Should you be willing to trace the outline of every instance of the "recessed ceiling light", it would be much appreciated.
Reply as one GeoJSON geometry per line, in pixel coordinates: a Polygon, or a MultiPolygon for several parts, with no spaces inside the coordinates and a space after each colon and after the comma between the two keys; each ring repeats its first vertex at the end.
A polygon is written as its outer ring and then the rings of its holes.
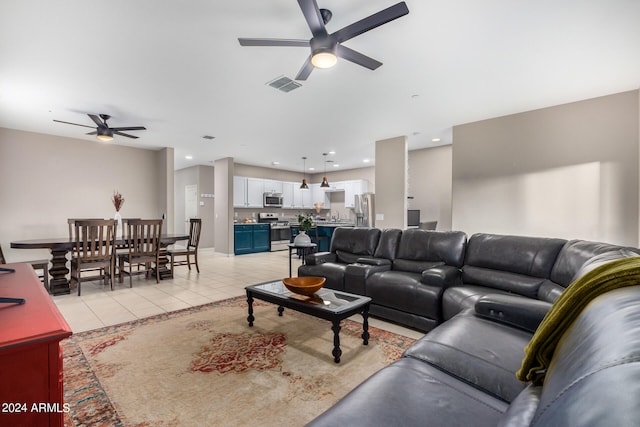
{"type": "Polygon", "coordinates": [[[339,168],[339,164],[335,163],[334,163],[333,167],[337,168],[338,166],[339,168]]]}
{"type": "Polygon", "coordinates": [[[432,138],[432,142],[439,142],[442,140],[439,138],[432,138]]]}
{"type": "Polygon", "coordinates": [[[333,155],[337,154],[336,153],[335,151],[329,151],[328,154],[333,155]]]}
{"type": "Polygon", "coordinates": [[[274,161],[273,160],[272,165],[278,165],[281,163],[278,161],[274,161]]]}
{"type": "Polygon", "coordinates": [[[310,171],[314,171],[316,169],[314,167],[310,167],[309,169],[310,171]]]}
{"type": "Polygon", "coordinates": [[[187,155],[186,154],[185,159],[190,160],[194,159],[193,158],[193,156],[191,155],[187,155]]]}
{"type": "Polygon", "coordinates": [[[363,163],[369,163],[370,161],[370,159],[366,158],[364,160],[363,158],[363,163]]]}

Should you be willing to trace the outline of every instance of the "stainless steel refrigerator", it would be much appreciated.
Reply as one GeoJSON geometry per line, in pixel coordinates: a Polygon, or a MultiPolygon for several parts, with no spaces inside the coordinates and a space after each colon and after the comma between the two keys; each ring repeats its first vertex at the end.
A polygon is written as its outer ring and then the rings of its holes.
{"type": "Polygon", "coordinates": [[[374,193],[365,193],[360,195],[355,195],[355,205],[354,209],[356,217],[356,227],[375,227],[375,197],[374,193]]]}

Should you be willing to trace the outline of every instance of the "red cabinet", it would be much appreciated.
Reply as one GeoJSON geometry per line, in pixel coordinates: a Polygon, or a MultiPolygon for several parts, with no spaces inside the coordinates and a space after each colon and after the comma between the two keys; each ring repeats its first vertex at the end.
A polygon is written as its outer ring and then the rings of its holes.
{"type": "Polygon", "coordinates": [[[13,273],[0,272],[0,297],[24,298],[25,304],[0,304],[0,426],[64,426],[64,413],[68,408],[63,401],[63,371],[60,341],[71,335],[71,330],[29,264],[10,264],[2,266],[16,269],[13,273]]]}

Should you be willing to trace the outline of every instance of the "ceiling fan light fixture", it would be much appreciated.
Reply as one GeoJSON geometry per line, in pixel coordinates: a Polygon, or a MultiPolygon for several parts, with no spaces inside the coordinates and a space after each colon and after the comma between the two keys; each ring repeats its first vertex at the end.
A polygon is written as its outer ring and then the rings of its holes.
{"type": "Polygon", "coordinates": [[[97,131],[97,136],[96,134],[97,139],[103,142],[108,142],[113,140],[113,132],[109,129],[104,129],[98,128],[97,131]]]}
{"type": "Polygon", "coordinates": [[[333,67],[337,62],[337,57],[333,51],[329,49],[319,49],[314,52],[311,59],[311,62],[314,67],[324,69],[333,67]]]}

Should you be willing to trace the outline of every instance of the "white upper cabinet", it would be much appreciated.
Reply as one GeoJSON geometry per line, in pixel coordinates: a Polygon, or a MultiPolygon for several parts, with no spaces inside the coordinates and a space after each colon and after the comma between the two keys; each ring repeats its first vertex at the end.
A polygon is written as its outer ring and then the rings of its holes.
{"type": "Polygon", "coordinates": [[[290,182],[283,182],[282,185],[283,204],[283,208],[294,208],[294,193],[296,189],[296,183],[290,182]]]}
{"type": "Polygon", "coordinates": [[[263,208],[264,179],[247,178],[247,207],[252,208],[263,208]]]}
{"type": "Polygon", "coordinates": [[[345,208],[355,208],[355,195],[359,195],[367,192],[368,184],[367,180],[356,180],[352,181],[344,181],[345,189],[345,208]]]}
{"type": "Polygon", "coordinates": [[[286,184],[281,181],[269,180],[263,180],[264,188],[264,192],[273,193],[283,193],[283,185],[286,184]]]}
{"type": "Polygon", "coordinates": [[[247,206],[247,198],[246,177],[234,176],[233,179],[233,207],[243,208],[247,206]]]}

